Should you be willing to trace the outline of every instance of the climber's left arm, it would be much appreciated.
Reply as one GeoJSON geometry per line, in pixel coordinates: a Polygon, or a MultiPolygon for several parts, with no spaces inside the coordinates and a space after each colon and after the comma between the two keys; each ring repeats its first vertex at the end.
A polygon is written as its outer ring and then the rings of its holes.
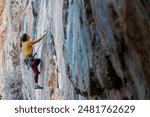
{"type": "Polygon", "coordinates": [[[20,41],[20,43],[19,48],[21,54],[22,51],[22,41],[20,41]]]}
{"type": "Polygon", "coordinates": [[[47,33],[48,32],[43,32],[45,33],[38,38],[32,41],[32,44],[35,44],[43,39],[43,38],[47,33]]]}

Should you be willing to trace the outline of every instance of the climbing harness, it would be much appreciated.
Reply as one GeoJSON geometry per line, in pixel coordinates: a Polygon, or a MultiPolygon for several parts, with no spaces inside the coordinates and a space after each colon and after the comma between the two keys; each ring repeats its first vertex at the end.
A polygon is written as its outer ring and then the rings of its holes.
{"type": "Polygon", "coordinates": [[[24,64],[27,65],[29,71],[30,66],[31,68],[34,62],[34,56],[30,55],[28,55],[24,60],[24,64]]]}

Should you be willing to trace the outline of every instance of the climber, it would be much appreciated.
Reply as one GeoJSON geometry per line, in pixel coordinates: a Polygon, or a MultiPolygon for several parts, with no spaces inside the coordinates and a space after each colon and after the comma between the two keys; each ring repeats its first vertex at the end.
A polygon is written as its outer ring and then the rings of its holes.
{"type": "Polygon", "coordinates": [[[38,38],[32,41],[31,40],[30,36],[27,34],[26,33],[21,36],[20,41],[20,54],[22,51],[22,41],[24,44],[24,50],[25,58],[24,62],[27,63],[25,64],[31,67],[35,75],[34,77],[35,83],[35,89],[43,89],[43,87],[39,86],[38,83],[38,76],[40,73],[38,69],[38,66],[41,61],[42,60],[38,58],[34,58],[33,53],[33,48],[32,46],[43,39],[43,38],[46,34],[48,32],[43,32],[45,33],[38,38]]]}

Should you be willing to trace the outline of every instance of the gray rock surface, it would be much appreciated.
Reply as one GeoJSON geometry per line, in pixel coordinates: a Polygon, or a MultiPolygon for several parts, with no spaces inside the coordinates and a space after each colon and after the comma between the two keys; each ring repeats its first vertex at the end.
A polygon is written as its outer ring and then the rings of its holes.
{"type": "MultiPolygon", "coordinates": [[[[149,21],[150,17],[150,0],[34,0],[2,0],[1,4],[3,9],[0,9],[0,35],[1,33],[0,42],[1,40],[0,47],[2,48],[0,51],[0,62],[2,86],[2,99],[27,99],[31,100],[38,99],[46,100],[61,99],[75,99],[79,100],[92,99],[150,99],[150,74],[149,70],[150,66],[150,42],[149,37],[150,29],[150,25],[149,21]],[[24,55],[19,53],[19,37],[24,33],[28,33],[34,39],[40,36],[45,30],[49,30],[47,34],[44,38],[38,51],[38,57],[42,59],[42,63],[39,67],[41,74],[40,73],[39,83],[45,88],[42,90],[34,90],[34,76],[32,70],[27,70],[27,67],[23,63],[24,55]],[[13,85],[12,88],[8,87],[9,82],[13,85]],[[14,91],[15,93],[9,93],[10,89],[14,91]],[[19,30],[22,32],[18,35],[19,30]]],[[[34,46],[34,52],[38,49],[40,43],[34,46]]]]}

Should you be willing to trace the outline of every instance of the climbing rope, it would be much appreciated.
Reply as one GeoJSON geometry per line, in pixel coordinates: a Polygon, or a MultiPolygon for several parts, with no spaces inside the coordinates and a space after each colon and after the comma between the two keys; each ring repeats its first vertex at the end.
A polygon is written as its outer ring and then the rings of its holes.
{"type": "Polygon", "coordinates": [[[37,57],[37,53],[40,47],[44,41],[45,37],[40,43],[38,47],[33,56],[35,57],[36,55],[37,57]]]}

